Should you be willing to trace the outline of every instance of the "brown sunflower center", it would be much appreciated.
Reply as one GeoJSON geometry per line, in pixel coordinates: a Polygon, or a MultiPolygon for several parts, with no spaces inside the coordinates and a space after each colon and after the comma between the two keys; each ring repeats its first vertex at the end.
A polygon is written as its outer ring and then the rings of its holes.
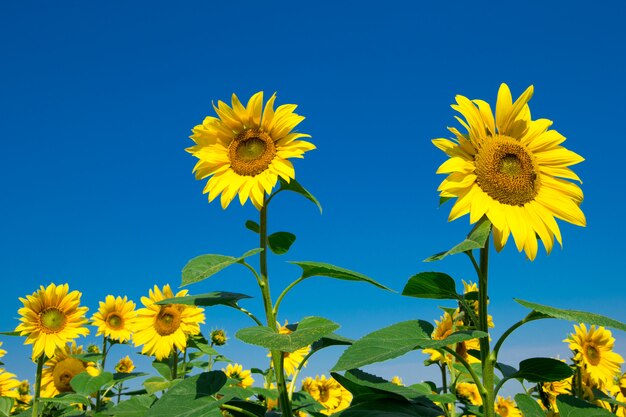
{"type": "Polygon", "coordinates": [[[47,334],[60,332],[65,327],[66,321],[66,317],[64,313],[59,309],[55,307],[49,307],[41,312],[39,316],[42,331],[47,334]]]}
{"type": "Polygon", "coordinates": [[[117,330],[123,328],[124,324],[124,320],[122,316],[117,312],[112,312],[107,315],[106,320],[107,325],[111,328],[117,330]]]}
{"type": "Polygon", "coordinates": [[[538,171],[534,158],[527,148],[516,140],[505,136],[495,136],[487,138],[478,152],[475,159],[477,182],[481,189],[498,202],[509,205],[522,206],[526,203],[534,200],[539,190],[540,186],[538,171]]]}
{"type": "Polygon", "coordinates": [[[330,397],[330,390],[325,385],[321,385],[319,388],[320,402],[322,402],[323,403],[328,401],[330,397]]]}
{"type": "Polygon", "coordinates": [[[84,371],[86,368],[83,362],[75,358],[69,357],[62,360],[55,365],[53,371],[53,381],[56,388],[60,393],[73,391],[70,382],[74,376],[84,371]]]}
{"type": "Polygon", "coordinates": [[[156,318],[155,323],[155,329],[159,335],[164,336],[170,335],[178,330],[180,326],[181,322],[181,311],[174,305],[166,305],[161,307],[161,309],[156,318]]]}
{"type": "Polygon", "coordinates": [[[233,170],[238,174],[244,176],[255,176],[266,170],[272,161],[276,154],[276,148],[273,139],[266,133],[258,129],[247,129],[238,134],[233,140],[229,147],[229,159],[233,170]]]}
{"type": "Polygon", "coordinates": [[[499,405],[497,408],[497,413],[502,417],[508,417],[509,413],[509,409],[507,406],[503,405],[499,405]]]}
{"type": "Polygon", "coordinates": [[[601,356],[600,352],[595,346],[591,345],[587,345],[585,348],[586,357],[591,364],[595,366],[596,365],[600,362],[601,356]]]}

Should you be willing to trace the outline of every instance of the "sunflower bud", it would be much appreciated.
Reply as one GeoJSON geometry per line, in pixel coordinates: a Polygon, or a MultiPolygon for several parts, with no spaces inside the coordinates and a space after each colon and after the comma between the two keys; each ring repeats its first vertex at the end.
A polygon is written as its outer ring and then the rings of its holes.
{"type": "Polygon", "coordinates": [[[226,344],[227,338],[225,332],[223,329],[218,329],[211,332],[210,336],[212,344],[218,346],[222,346],[226,344]]]}

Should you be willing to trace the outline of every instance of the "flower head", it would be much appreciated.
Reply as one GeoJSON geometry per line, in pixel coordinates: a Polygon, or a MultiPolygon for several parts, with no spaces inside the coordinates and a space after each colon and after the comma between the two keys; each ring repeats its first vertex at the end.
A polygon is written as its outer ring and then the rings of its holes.
{"type": "Polygon", "coordinates": [[[175,347],[182,351],[186,347],[188,335],[197,335],[200,331],[199,323],[204,323],[205,316],[203,308],[189,305],[177,304],[170,304],[160,305],[155,303],[169,298],[182,297],[187,294],[187,290],[178,291],[175,296],[169,285],[165,285],[161,291],[156,285],[149,292],[149,297],[142,297],[141,301],[145,308],[137,310],[137,317],[135,321],[133,338],[135,346],[143,345],[142,354],[153,355],[159,360],[169,357],[175,347]]]}
{"type": "Polygon", "coordinates": [[[218,346],[222,346],[226,344],[227,339],[225,331],[222,329],[215,329],[217,330],[213,330],[210,334],[210,338],[213,345],[218,346]]]}
{"type": "Polygon", "coordinates": [[[21,322],[15,329],[23,336],[28,336],[24,344],[33,344],[32,360],[36,360],[43,353],[49,358],[53,356],[58,348],[64,348],[66,343],[73,340],[81,335],[89,335],[89,330],[84,326],[88,321],[85,317],[88,307],[80,307],[80,299],[82,294],[78,291],[69,292],[68,284],[58,285],[52,284],[45,288],[41,286],[39,290],[30,295],[20,299],[24,306],[18,310],[21,322]]]}
{"type": "Polygon", "coordinates": [[[103,335],[108,338],[123,343],[130,340],[131,336],[133,323],[136,317],[135,304],[133,301],[129,301],[126,296],[122,297],[115,297],[111,295],[107,295],[104,302],[99,302],[99,311],[92,316],[93,324],[98,328],[96,336],[103,335]]]}
{"type": "Polygon", "coordinates": [[[20,383],[16,378],[14,374],[7,372],[3,369],[0,369],[0,396],[9,397],[17,399],[21,396],[17,390],[20,385],[20,383]]]}
{"type": "Polygon", "coordinates": [[[456,96],[456,104],[451,106],[466,119],[456,118],[468,130],[464,135],[455,128],[449,128],[456,138],[452,140],[441,138],[433,140],[434,145],[451,157],[439,167],[437,173],[448,175],[438,188],[441,197],[457,199],[449,215],[450,222],[469,213],[471,224],[486,216],[493,225],[494,243],[497,250],[501,250],[511,234],[519,251],[524,250],[530,260],[535,259],[538,247],[537,235],[549,254],[555,239],[562,244],[561,236],[555,217],[580,226],[586,225],[585,217],[579,206],[584,198],[580,188],[569,180],[581,181],[569,167],[585,160],[579,155],[559,145],[566,139],[555,130],[549,130],[552,122],[546,119],[532,120],[529,108],[527,104],[533,93],[532,85],[513,103],[508,85],[502,84],[499,89],[494,117],[490,105],[483,100],[470,100],[460,95],[456,96]]]}
{"type": "Polygon", "coordinates": [[[480,395],[478,388],[476,384],[464,382],[460,382],[456,384],[455,390],[457,397],[466,402],[473,405],[482,405],[482,398],[480,395]]]}
{"type": "Polygon", "coordinates": [[[315,148],[314,144],[298,139],[311,136],[291,131],[305,118],[293,112],[297,106],[292,104],[281,105],[274,110],[275,94],[270,97],[263,110],[263,91],[252,95],[245,108],[236,95],[232,95],[232,107],[221,101],[213,108],[219,117],[206,117],[201,125],[194,126],[191,138],[196,144],[186,150],[199,159],[194,169],[197,180],[211,177],[204,189],[210,203],[221,193],[221,205],[225,209],[237,194],[242,206],[249,198],[258,210],[263,206],[264,194],[270,193],[280,177],[288,182],[295,177],[295,171],[289,158],[302,158],[304,153],[315,148]]]}
{"type": "Polygon", "coordinates": [[[133,361],[132,361],[128,355],[125,357],[120,359],[118,362],[115,367],[115,371],[119,373],[131,373],[135,368],[133,361]]]}
{"type": "Polygon", "coordinates": [[[524,417],[520,411],[516,406],[514,401],[509,397],[505,398],[498,395],[495,405],[495,410],[498,415],[502,417],[524,417]]]}
{"type": "Polygon", "coordinates": [[[568,378],[560,381],[550,382],[545,382],[540,384],[539,394],[542,402],[541,405],[548,409],[553,410],[558,412],[558,408],[556,403],[556,399],[558,395],[565,394],[571,394],[573,376],[568,378]]]}
{"type": "Polygon", "coordinates": [[[240,381],[235,385],[244,388],[246,388],[253,385],[254,381],[251,375],[251,370],[243,370],[243,366],[235,363],[236,364],[228,364],[226,368],[221,370],[226,374],[227,377],[240,381]]]}
{"type": "Polygon", "coordinates": [[[323,375],[315,378],[307,377],[302,384],[302,390],[307,392],[326,409],[321,411],[323,414],[330,415],[340,411],[348,407],[352,399],[352,394],[347,390],[332,377],[327,378],[323,375]]]}
{"type": "Polygon", "coordinates": [[[41,396],[44,398],[51,398],[60,393],[69,392],[73,391],[70,383],[73,377],[85,371],[94,376],[100,375],[100,371],[94,362],[84,361],[73,356],[74,355],[82,354],[83,350],[82,346],[76,346],[75,341],[57,350],[54,356],[46,362],[42,372],[41,387],[41,396]]]}

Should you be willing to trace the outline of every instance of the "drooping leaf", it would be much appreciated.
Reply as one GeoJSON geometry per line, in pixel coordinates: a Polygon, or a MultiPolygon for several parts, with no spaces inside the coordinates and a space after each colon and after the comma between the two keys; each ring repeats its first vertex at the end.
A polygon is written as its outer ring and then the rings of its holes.
{"type": "Polygon", "coordinates": [[[247,220],[245,224],[245,227],[250,230],[256,233],[260,233],[260,228],[259,224],[254,221],[250,220],[247,220]]]}
{"type": "Polygon", "coordinates": [[[524,416],[525,417],[545,417],[546,415],[545,411],[543,411],[541,407],[534,398],[527,394],[516,394],[515,397],[515,401],[518,407],[524,416]]]}
{"type": "Polygon", "coordinates": [[[237,307],[238,301],[242,299],[252,298],[252,297],[244,294],[218,291],[198,295],[190,296],[168,298],[155,303],[161,305],[174,304],[193,305],[207,307],[209,306],[222,305],[233,307],[237,307]]]}
{"type": "Polygon", "coordinates": [[[573,372],[570,366],[559,360],[548,358],[530,358],[520,362],[518,371],[511,375],[510,378],[515,378],[524,379],[530,382],[536,383],[545,382],[551,382],[560,381],[572,376],[573,372]]]}
{"type": "Polygon", "coordinates": [[[112,407],[100,411],[102,414],[111,415],[118,417],[141,417],[145,416],[148,410],[156,400],[156,397],[149,395],[138,395],[130,398],[130,399],[123,401],[112,407]]]}
{"type": "Polygon", "coordinates": [[[581,323],[607,327],[616,329],[626,331],[626,324],[602,315],[586,312],[574,310],[567,310],[538,304],[518,299],[514,299],[515,301],[523,306],[550,317],[560,319],[581,323]]]}
{"type": "Polygon", "coordinates": [[[169,380],[172,379],[171,369],[167,358],[161,361],[157,360],[152,361],[152,366],[160,375],[169,380]]]}
{"type": "Polygon", "coordinates": [[[327,347],[339,345],[350,345],[355,341],[333,333],[329,335],[324,336],[312,344],[311,347],[312,351],[317,351],[327,347]]]}
{"type": "Polygon", "coordinates": [[[511,366],[498,362],[496,364],[496,368],[500,371],[505,378],[509,378],[512,375],[517,372],[517,371],[518,370],[511,366]]]}
{"type": "Polygon", "coordinates": [[[229,266],[242,261],[246,258],[254,255],[262,251],[261,247],[246,252],[241,256],[237,258],[229,256],[214,254],[208,254],[199,256],[192,259],[184,266],[182,273],[182,281],[181,286],[185,286],[191,284],[199,282],[206,279],[229,266]]]}
{"type": "Polygon", "coordinates": [[[614,417],[616,415],[607,410],[596,406],[586,401],[573,397],[573,396],[561,394],[557,396],[556,402],[559,412],[559,417],[614,417]]]}
{"type": "Polygon", "coordinates": [[[271,251],[277,255],[281,255],[287,253],[290,248],[295,241],[297,237],[293,234],[288,232],[275,232],[268,236],[268,244],[271,251]]]}
{"type": "Polygon", "coordinates": [[[391,291],[394,291],[387,287],[362,274],[339,267],[327,263],[306,261],[293,261],[292,263],[301,267],[303,271],[302,274],[302,278],[307,278],[315,276],[321,276],[344,280],[367,282],[379,288],[391,291]]]}
{"type": "Polygon", "coordinates": [[[403,289],[402,295],[420,298],[433,299],[458,299],[459,297],[456,291],[456,287],[454,279],[445,273],[433,272],[422,272],[411,277],[403,289]]]}
{"type": "Polygon", "coordinates": [[[294,179],[292,179],[288,182],[279,176],[280,186],[280,190],[296,192],[315,204],[318,208],[322,215],[322,207],[318,200],[307,190],[294,179]]]}
{"type": "Polygon", "coordinates": [[[103,372],[97,376],[92,376],[84,371],[73,377],[70,383],[73,390],[78,394],[85,395],[87,396],[96,392],[101,388],[113,381],[113,374],[109,372],[103,372]]]}
{"type": "Polygon", "coordinates": [[[491,231],[491,222],[484,215],[476,224],[465,240],[447,251],[441,252],[430,257],[424,260],[426,262],[439,261],[447,256],[465,252],[470,250],[483,248],[491,231]]]}
{"type": "Polygon", "coordinates": [[[257,326],[241,329],[236,334],[237,338],[247,343],[264,347],[273,350],[279,350],[285,352],[292,352],[303,347],[310,345],[323,337],[328,335],[339,328],[338,324],[321,317],[306,317],[297,324],[296,330],[289,334],[279,334],[275,329],[264,326],[257,326]]]}

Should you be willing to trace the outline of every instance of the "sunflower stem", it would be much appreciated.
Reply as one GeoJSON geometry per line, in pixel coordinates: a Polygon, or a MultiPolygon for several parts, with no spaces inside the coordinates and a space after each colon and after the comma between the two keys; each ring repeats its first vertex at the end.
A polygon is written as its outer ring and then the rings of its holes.
{"type": "MultiPolygon", "coordinates": [[[[490,352],[490,348],[489,337],[484,337],[480,339],[480,345],[483,376],[483,384],[484,390],[481,394],[483,397],[484,417],[494,417],[495,413],[495,407],[494,382],[495,378],[494,371],[496,360],[496,356],[494,352],[490,352]]],[[[489,247],[490,240],[488,235],[484,247],[480,249],[479,269],[478,273],[479,283],[479,330],[487,333],[489,332],[488,323],[488,269],[489,247]]]]}
{"type": "Polygon", "coordinates": [[[38,358],[36,375],[35,390],[35,394],[33,399],[32,412],[32,417],[39,417],[39,412],[38,408],[41,391],[41,379],[43,367],[45,360],[45,355],[42,353],[38,358]]]}
{"type": "MultiPolygon", "coordinates": [[[[107,337],[103,335],[102,352],[102,359],[101,363],[102,371],[104,371],[105,367],[107,352],[107,337]]],[[[99,389],[96,394],[96,411],[97,413],[100,409],[102,404],[101,396],[101,392],[99,389]]]]}
{"type": "Polygon", "coordinates": [[[171,379],[173,380],[177,379],[178,358],[178,350],[174,345],[174,348],[171,354],[170,359],[170,363],[171,379]]]}

